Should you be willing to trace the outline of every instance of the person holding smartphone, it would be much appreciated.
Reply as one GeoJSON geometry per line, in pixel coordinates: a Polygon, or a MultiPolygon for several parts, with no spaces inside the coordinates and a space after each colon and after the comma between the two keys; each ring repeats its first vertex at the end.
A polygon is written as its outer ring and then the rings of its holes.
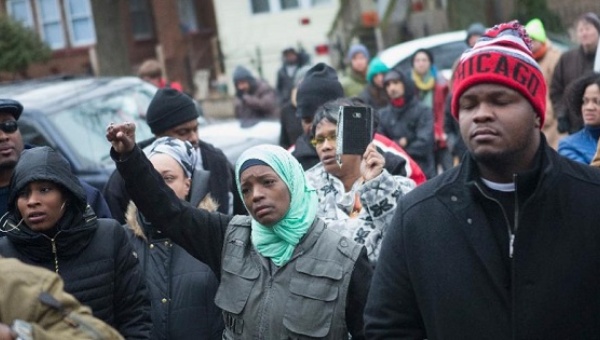
{"type": "MultiPolygon", "coordinates": [[[[317,189],[319,201],[317,216],[327,222],[329,228],[365,246],[371,263],[374,267],[378,257],[381,241],[394,213],[398,198],[410,191],[416,186],[414,181],[406,177],[391,175],[385,168],[385,158],[377,149],[372,141],[367,145],[363,155],[357,154],[341,154],[341,164],[336,158],[337,134],[338,114],[340,106],[351,107],[355,104],[351,99],[340,98],[326,103],[318,109],[312,124],[312,143],[315,147],[320,160],[319,164],[306,171],[308,183],[317,189]]],[[[365,132],[372,136],[372,131],[365,132]]]]}

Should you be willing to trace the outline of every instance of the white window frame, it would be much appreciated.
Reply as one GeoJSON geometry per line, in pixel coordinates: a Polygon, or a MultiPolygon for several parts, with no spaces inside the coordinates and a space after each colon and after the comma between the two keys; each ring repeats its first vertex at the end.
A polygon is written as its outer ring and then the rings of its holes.
{"type": "Polygon", "coordinates": [[[58,0],[36,0],[37,13],[37,17],[39,25],[39,34],[42,40],[46,42],[50,47],[50,48],[54,50],[61,49],[65,48],[67,44],[65,35],[64,34],[64,24],[63,19],[61,13],[61,8],[58,0]],[[58,45],[53,45],[46,40],[46,35],[44,30],[46,23],[54,23],[58,21],[61,31],[62,42],[58,45]],[[42,16],[41,4],[39,3],[42,1],[53,1],[56,8],[58,14],[58,18],[53,21],[46,21],[42,16]]]}
{"type": "Polygon", "coordinates": [[[20,22],[26,27],[28,27],[34,29],[35,23],[34,25],[32,10],[30,0],[7,0],[6,3],[6,9],[7,13],[11,18],[20,22]],[[24,3],[26,6],[27,13],[27,17],[25,21],[18,20],[13,16],[11,3],[12,4],[14,3],[24,3]]]}
{"type": "Polygon", "coordinates": [[[137,0],[135,7],[133,1],[129,1],[129,13],[131,20],[132,27],[131,27],[134,40],[143,40],[150,39],[154,37],[154,31],[151,13],[148,0],[137,0]],[[136,33],[133,26],[135,24],[133,19],[134,15],[145,16],[148,20],[149,26],[147,31],[141,32],[136,33]]]}
{"type": "Polygon", "coordinates": [[[91,45],[96,44],[96,36],[94,20],[90,0],[64,0],[64,6],[68,31],[69,35],[69,39],[71,46],[76,47],[91,45]],[[88,19],[91,26],[90,29],[92,34],[91,38],[79,40],[76,41],[73,23],[74,20],[78,20],[81,19],[88,19]],[[79,13],[75,15],[71,13],[70,6],[70,1],[76,1],[80,3],[84,3],[86,5],[87,13],[79,13]]]}

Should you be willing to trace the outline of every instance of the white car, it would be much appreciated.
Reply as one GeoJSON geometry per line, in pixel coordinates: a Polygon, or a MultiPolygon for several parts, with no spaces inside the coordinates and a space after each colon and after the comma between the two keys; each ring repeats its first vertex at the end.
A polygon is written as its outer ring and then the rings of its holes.
{"type": "MultiPolygon", "coordinates": [[[[411,56],[419,49],[424,48],[429,50],[433,54],[434,64],[441,73],[446,79],[450,79],[453,64],[468,47],[466,40],[467,34],[465,30],[456,31],[433,35],[409,41],[392,46],[379,53],[378,55],[386,66],[408,73],[411,68],[411,56]]],[[[565,51],[569,48],[569,45],[552,38],[552,44],[560,50],[565,51]]]]}
{"type": "Polygon", "coordinates": [[[253,125],[248,127],[242,127],[239,120],[235,119],[211,121],[207,123],[201,123],[198,132],[200,139],[209,143],[222,150],[230,162],[234,165],[237,159],[243,151],[253,146],[261,144],[271,144],[278,145],[281,126],[279,120],[268,120],[260,121],[253,125]]]}

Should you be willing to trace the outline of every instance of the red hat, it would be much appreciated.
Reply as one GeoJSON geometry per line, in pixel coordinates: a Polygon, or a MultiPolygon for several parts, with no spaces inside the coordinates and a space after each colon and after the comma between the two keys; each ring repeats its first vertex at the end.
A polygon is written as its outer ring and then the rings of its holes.
{"type": "Polygon", "coordinates": [[[531,52],[531,40],[527,34],[524,27],[516,21],[497,25],[487,30],[472,48],[463,53],[454,74],[452,105],[452,115],[458,120],[459,108],[459,99],[466,90],[475,85],[485,83],[493,83],[503,85],[517,91],[529,101],[540,119],[540,127],[544,124],[546,105],[546,83],[543,75],[531,52]]]}

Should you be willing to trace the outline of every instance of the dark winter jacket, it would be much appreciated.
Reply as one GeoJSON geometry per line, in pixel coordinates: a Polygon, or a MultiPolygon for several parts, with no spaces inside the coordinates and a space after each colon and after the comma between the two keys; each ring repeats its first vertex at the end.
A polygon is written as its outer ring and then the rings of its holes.
{"type": "Polygon", "coordinates": [[[292,154],[299,162],[302,166],[305,171],[311,168],[320,162],[318,155],[314,146],[310,142],[312,138],[308,135],[303,133],[297,139],[294,145],[292,150],[292,154]]]}
{"type": "MultiPolygon", "coordinates": [[[[221,150],[216,148],[211,144],[199,140],[199,147],[201,155],[203,168],[210,172],[209,177],[207,191],[218,204],[218,211],[229,215],[232,210],[234,214],[242,214],[246,213],[245,209],[235,188],[233,168],[221,150]],[[230,207],[230,197],[233,197],[233,208],[230,207]]],[[[115,170],[109,179],[103,191],[104,196],[110,208],[113,218],[122,224],[126,224],[125,214],[130,198],[125,189],[124,181],[119,173],[115,170]]],[[[198,198],[189,201],[196,206],[204,197],[204,195],[199,195],[197,189],[193,186],[199,183],[192,178],[192,190],[189,191],[198,198]]],[[[151,144],[152,140],[140,143],[140,147],[151,144]]]]}
{"type": "Polygon", "coordinates": [[[301,120],[296,114],[296,107],[291,103],[289,102],[282,107],[280,120],[281,126],[281,130],[280,134],[279,145],[286,149],[290,148],[303,133],[302,125],[301,120]]]}
{"type": "Polygon", "coordinates": [[[144,273],[152,304],[152,340],[173,339],[184,340],[221,339],[224,326],[220,309],[215,306],[214,299],[219,283],[215,275],[208,266],[193,257],[181,247],[175,244],[168,238],[148,222],[139,214],[135,205],[130,204],[127,214],[127,233],[134,248],[137,253],[144,273]]]}
{"type": "Polygon", "coordinates": [[[9,209],[7,226],[19,226],[0,240],[0,255],[17,258],[26,263],[46,268],[57,272],[65,282],[65,290],[75,296],[80,302],[91,307],[94,315],[114,327],[127,339],[149,339],[151,327],[150,316],[150,304],[137,256],[127,238],[125,231],[116,221],[109,219],[98,219],[85,200],[85,193],[78,180],[71,172],[70,167],[66,160],[55,151],[46,146],[24,151],[15,169],[10,186],[9,209]],[[39,180],[48,181],[58,184],[69,197],[62,217],[52,231],[55,235],[50,238],[50,233],[34,232],[23,222],[19,212],[15,207],[18,193],[30,182],[39,180]]]}
{"type": "MultiPolygon", "coordinates": [[[[265,275],[270,269],[269,261],[262,257],[256,255],[250,241],[233,240],[224,245],[226,237],[234,232],[235,226],[229,224],[232,217],[193,208],[178,199],[167,186],[137,146],[124,160],[117,161],[117,155],[111,149],[111,155],[121,173],[126,180],[127,189],[136,204],[145,217],[155,225],[167,227],[162,232],[208,266],[222,278],[226,275],[239,274],[237,280],[247,281],[242,290],[231,292],[231,297],[248,298],[242,295],[258,289],[281,289],[279,282],[272,287],[264,287],[252,284],[258,277],[254,270],[255,266],[260,266],[260,275],[265,275]],[[231,256],[241,256],[248,266],[236,267],[226,266],[225,261],[231,256]],[[159,212],[158,207],[162,208],[159,212]]],[[[357,339],[362,339],[362,324],[363,300],[369,287],[371,271],[364,248],[355,263],[346,301],[340,302],[345,304],[345,320],[351,334],[357,339]]],[[[308,265],[316,260],[302,257],[303,249],[298,246],[292,258],[298,260],[305,258],[305,262],[297,261],[302,268],[308,266],[305,270],[326,270],[328,267],[308,265]]],[[[324,290],[313,297],[334,302],[335,296],[325,292],[327,285],[319,280],[318,288],[324,290]]],[[[231,318],[225,327],[243,329],[243,322],[234,322],[231,318]]],[[[305,238],[299,242],[307,242],[307,251],[311,251],[309,246],[321,236],[310,234],[310,242],[305,238]]],[[[326,316],[314,326],[319,327],[328,322],[330,314],[318,313],[326,316]]],[[[299,305],[294,298],[310,298],[294,295],[289,302],[295,307],[299,305]]],[[[291,313],[300,312],[304,309],[287,308],[291,313]]],[[[354,243],[341,244],[351,250],[354,243]]],[[[302,290],[303,285],[288,288],[302,290]]],[[[335,271],[338,278],[342,276],[342,271],[335,271]]],[[[323,271],[320,279],[330,275],[323,271]]],[[[330,308],[331,304],[324,303],[323,308],[330,308]]],[[[240,261],[226,263],[240,265],[240,261]]],[[[237,304],[242,304],[245,300],[239,300],[237,304]]],[[[334,236],[329,232],[328,237],[334,236]]],[[[285,267],[277,269],[282,271],[285,267]]]]}
{"type": "Polygon", "coordinates": [[[302,65],[299,64],[293,65],[294,69],[291,75],[288,73],[287,69],[288,65],[285,64],[277,71],[276,89],[279,100],[279,104],[282,106],[290,103],[291,93],[294,87],[295,83],[295,78],[298,71],[302,65]]]}
{"type": "Polygon", "coordinates": [[[516,216],[513,258],[509,258],[509,237],[505,222],[490,220],[488,216],[502,214],[500,205],[486,195],[473,159],[467,154],[462,164],[425,183],[402,198],[391,226],[384,240],[365,313],[366,335],[371,339],[600,339],[600,229],[597,224],[600,219],[600,170],[568,160],[559,155],[543,141],[538,154],[539,164],[528,182],[522,174],[515,177],[519,208],[506,213],[516,216]],[[498,235],[504,235],[504,242],[498,242],[498,235]]]}
{"type": "Polygon", "coordinates": [[[464,154],[467,150],[466,144],[464,142],[460,131],[460,127],[458,121],[451,113],[451,105],[452,93],[448,93],[446,99],[444,111],[445,113],[444,127],[444,131],[447,136],[448,146],[452,154],[452,156],[461,159],[464,154]]]}
{"type": "Polygon", "coordinates": [[[241,121],[242,125],[250,125],[260,120],[271,119],[278,119],[280,114],[276,91],[263,80],[256,80],[256,84],[255,87],[251,87],[250,92],[239,95],[236,99],[235,106],[235,116],[241,121]]]}
{"type": "Polygon", "coordinates": [[[549,91],[553,109],[557,119],[566,118],[569,124],[569,128],[567,132],[572,133],[579,131],[583,126],[583,119],[580,112],[569,112],[564,101],[565,91],[568,85],[578,78],[589,72],[593,71],[593,66],[595,58],[595,53],[590,53],[586,54],[580,46],[562,54],[555,68],[549,91]]]}
{"type": "Polygon", "coordinates": [[[433,152],[434,154],[434,138],[433,115],[431,109],[426,107],[420,103],[415,96],[403,106],[399,108],[395,107],[390,104],[379,112],[380,120],[378,127],[378,132],[391,139],[397,142],[400,138],[405,137],[407,140],[407,144],[404,149],[419,165],[428,178],[432,178],[435,174],[433,152]]]}
{"type": "Polygon", "coordinates": [[[362,91],[357,97],[363,101],[366,104],[372,107],[376,111],[377,111],[385,107],[389,104],[389,98],[386,92],[385,88],[380,88],[369,82],[362,91]]]}

